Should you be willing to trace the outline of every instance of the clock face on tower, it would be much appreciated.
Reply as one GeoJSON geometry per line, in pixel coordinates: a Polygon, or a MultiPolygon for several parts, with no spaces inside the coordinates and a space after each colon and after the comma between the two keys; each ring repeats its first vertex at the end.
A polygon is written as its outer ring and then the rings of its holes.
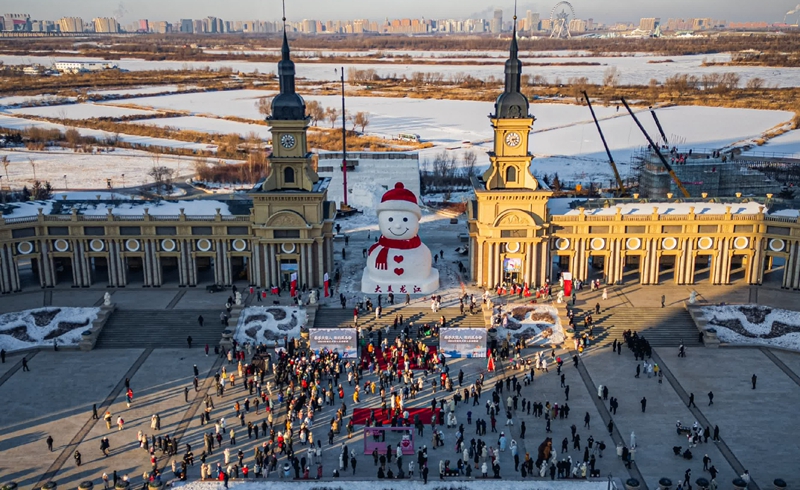
{"type": "Polygon", "coordinates": [[[285,134],[281,136],[280,141],[282,147],[288,149],[290,149],[294,147],[296,143],[296,140],[294,136],[290,134],[285,134]]]}
{"type": "Polygon", "coordinates": [[[505,143],[510,147],[517,147],[521,142],[521,138],[519,134],[515,132],[510,132],[506,134],[505,139],[505,143]]]}

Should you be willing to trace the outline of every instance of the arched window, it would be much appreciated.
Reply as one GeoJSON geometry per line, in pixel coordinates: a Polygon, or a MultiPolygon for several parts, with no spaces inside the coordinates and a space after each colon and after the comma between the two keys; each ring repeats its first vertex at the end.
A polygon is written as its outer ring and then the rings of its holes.
{"type": "Polygon", "coordinates": [[[285,167],[284,170],[284,182],[287,183],[294,183],[295,181],[295,173],[293,168],[291,167],[285,167]]]}
{"type": "Polygon", "coordinates": [[[517,172],[516,167],[510,166],[509,166],[506,171],[506,181],[509,182],[515,182],[516,180],[516,174],[517,172]]]}

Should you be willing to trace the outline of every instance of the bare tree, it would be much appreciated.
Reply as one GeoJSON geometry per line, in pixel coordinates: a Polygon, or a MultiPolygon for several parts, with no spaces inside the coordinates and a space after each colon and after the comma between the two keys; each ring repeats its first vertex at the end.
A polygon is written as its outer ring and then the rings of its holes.
{"type": "Polygon", "coordinates": [[[619,84],[620,80],[620,73],[619,69],[615,66],[611,66],[606,69],[604,73],[603,80],[603,85],[607,87],[615,87],[619,84]]]}
{"type": "Polygon", "coordinates": [[[477,160],[477,154],[472,150],[468,150],[463,154],[462,159],[462,166],[464,174],[468,179],[474,176],[476,170],[475,168],[477,160]]]}
{"type": "Polygon", "coordinates": [[[369,113],[360,111],[353,116],[353,121],[354,127],[361,127],[361,133],[364,133],[366,127],[369,125],[370,121],[369,117],[369,113]]]}
{"type": "Polygon", "coordinates": [[[306,111],[307,115],[311,118],[311,124],[315,126],[317,125],[317,123],[325,118],[325,110],[319,102],[314,100],[311,100],[306,103],[306,111]]]}
{"type": "Polygon", "coordinates": [[[36,181],[37,180],[36,175],[36,162],[32,159],[34,158],[29,158],[29,163],[31,167],[32,168],[34,181],[36,181]]]}
{"type": "Polygon", "coordinates": [[[331,107],[325,108],[325,119],[331,124],[331,128],[333,128],[339,117],[341,113],[338,109],[331,107]]]}
{"type": "Polygon", "coordinates": [[[265,117],[265,118],[271,116],[271,101],[266,97],[261,97],[256,101],[255,105],[259,113],[265,117]]]}
{"type": "Polygon", "coordinates": [[[70,128],[65,131],[65,139],[72,149],[75,149],[81,141],[81,137],[78,130],[74,128],[70,128]]]}
{"type": "Polygon", "coordinates": [[[762,89],[765,83],[764,79],[763,79],[759,77],[755,77],[750,79],[749,79],[746,84],[747,89],[756,90],[762,89]]]}

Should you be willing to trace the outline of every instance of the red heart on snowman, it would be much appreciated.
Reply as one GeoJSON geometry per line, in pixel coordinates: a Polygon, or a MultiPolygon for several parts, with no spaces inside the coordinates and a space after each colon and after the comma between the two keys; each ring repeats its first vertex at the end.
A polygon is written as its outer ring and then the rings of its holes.
{"type": "Polygon", "coordinates": [[[399,264],[400,263],[404,260],[404,257],[400,255],[397,255],[393,257],[393,259],[394,261],[399,264]]]}
{"type": "Polygon", "coordinates": [[[402,268],[395,268],[394,271],[395,274],[399,276],[403,274],[404,273],[404,269],[402,268]]]}

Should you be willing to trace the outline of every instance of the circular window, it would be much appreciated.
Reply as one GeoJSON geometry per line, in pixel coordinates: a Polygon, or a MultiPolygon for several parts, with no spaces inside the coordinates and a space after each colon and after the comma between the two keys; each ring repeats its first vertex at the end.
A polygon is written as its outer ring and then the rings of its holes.
{"type": "Polygon", "coordinates": [[[55,250],[59,252],[65,252],[69,250],[69,243],[67,240],[63,239],[59,239],[55,241],[53,245],[55,250]]]}
{"type": "Polygon", "coordinates": [[[769,249],[772,251],[779,252],[783,251],[785,247],[785,243],[784,240],[778,239],[771,239],[769,242],[769,249]]]}
{"type": "Polygon", "coordinates": [[[600,250],[604,249],[605,245],[605,239],[601,238],[593,238],[590,243],[592,250],[600,250]]]}
{"type": "Polygon", "coordinates": [[[285,243],[281,245],[281,251],[284,253],[291,254],[289,253],[294,253],[296,248],[294,243],[285,243]]]}
{"type": "Polygon", "coordinates": [[[638,250],[641,246],[641,240],[638,238],[632,237],[634,238],[628,238],[626,241],[626,248],[630,250],[638,250]]]}
{"type": "Polygon", "coordinates": [[[211,250],[211,242],[207,239],[201,239],[197,241],[197,249],[203,252],[207,252],[207,251],[211,250]]]}
{"type": "Polygon", "coordinates": [[[713,239],[709,237],[703,237],[699,239],[698,244],[698,248],[705,250],[711,249],[713,247],[714,243],[713,239]]]}
{"type": "Polygon", "coordinates": [[[677,246],[677,241],[675,238],[671,237],[667,237],[662,240],[662,248],[666,250],[674,250],[677,246]]]}
{"type": "Polygon", "coordinates": [[[103,240],[97,239],[93,239],[89,242],[89,246],[92,251],[96,252],[100,252],[104,250],[104,248],[105,244],[103,240]]]}
{"type": "Polygon", "coordinates": [[[570,243],[569,239],[563,238],[559,238],[556,242],[556,248],[559,250],[563,250],[561,251],[568,249],[570,245],[570,243]]]}
{"type": "Polygon", "coordinates": [[[18,244],[17,249],[20,254],[26,255],[32,253],[34,250],[34,246],[32,242],[26,241],[27,242],[22,242],[18,244]]]}
{"type": "Polygon", "coordinates": [[[510,243],[506,244],[506,252],[513,253],[517,253],[520,249],[520,243],[518,242],[513,242],[515,243],[510,243]]]}
{"type": "Polygon", "coordinates": [[[749,239],[746,237],[738,237],[733,241],[734,248],[738,250],[742,250],[747,248],[749,244],[749,239]]]}
{"type": "Polygon", "coordinates": [[[247,248],[247,243],[245,240],[241,239],[235,239],[232,243],[232,249],[238,252],[245,251],[247,248]]]}
{"type": "Polygon", "coordinates": [[[134,239],[129,239],[125,242],[125,246],[128,251],[132,252],[136,252],[140,250],[140,244],[138,240],[134,239]]]}
{"type": "Polygon", "coordinates": [[[169,252],[173,252],[176,248],[176,244],[174,240],[170,239],[163,239],[161,243],[161,244],[162,251],[169,252]]]}

